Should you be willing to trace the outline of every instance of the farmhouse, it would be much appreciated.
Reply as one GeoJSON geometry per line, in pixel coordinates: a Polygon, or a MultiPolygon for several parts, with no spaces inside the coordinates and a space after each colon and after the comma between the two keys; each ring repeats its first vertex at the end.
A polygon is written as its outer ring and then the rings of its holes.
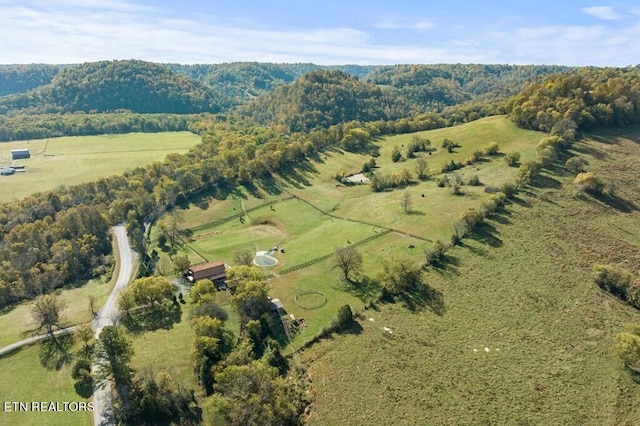
{"type": "Polygon", "coordinates": [[[15,172],[14,168],[10,167],[5,167],[0,170],[0,175],[5,176],[7,176],[15,174],[15,172]]]}
{"type": "Polygon", "coordinates": [[[215,261],[192,266],[185,275],[186,279],[191,282],[194,282],[201,279],[209,279],[212,281],[218,281],[226,279],[226,270],[227,266],[224,261],[215,261]]]}
{"type": "Polygon", "coordinates": [[[13,160],[20,159],[26,159],[30,158],[30,153],[29,149],[14,149],[12,150],[11,151],[12,158],[13,160]]]}

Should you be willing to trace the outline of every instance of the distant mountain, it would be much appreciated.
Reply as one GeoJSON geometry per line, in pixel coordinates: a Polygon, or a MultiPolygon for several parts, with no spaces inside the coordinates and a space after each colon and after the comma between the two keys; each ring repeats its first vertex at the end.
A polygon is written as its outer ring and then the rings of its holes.
{"type": "Polygon", "coordinates": [[[7,96],[0,98],[0,112],[19,110],[30,113],[47,112],[71,112],[75,111],[96,112],[127,110],[140,113],[186,113],[217,112],[229,106],[222,98],[204,85],[193,80],[177,74],[158,64],[136,60],[104,61],[84,64],[64,69],[57,74],[49,84],[30,92],[7,96]]]}
{"type": "Polygon", "coordinates": [[[506,98],[517,94],[527,82],[552,74],[565,74],[575,72],[577,68],[560,66],[516,65],[447,64],[435,64],[431,65],[405,65],[383,66],[378,67],[365,79],[374,84],[391,87],[415,105],[427,110],[431,110],[462,103],[470,100],[506,98]]]}
{"type": "Polygon", "coordinates": [[[389,90],[361,80],[356,77],[340,71],[319,70],[311,72],[299,78],[292,83],[278,88],[273,92],[262,96],[240,108],[239,112],[249,115],[258,122],[263,124],[274,123],[283,125],[293,132],[329,127],[334,124],[356,120],[364,122],[380,120],[390,120],[408,116],[411,112],[410,105],[400,96],[393,94],[389,90]]]}
{"type": "Polygon", "coordinates": [[[248,62],[237,62],[233,63],[185,65],[179,64],[162,64],[176,73],[203,83],[222,96],[228,99],[231,104],[240,105],[248,102],[263,94],[271,92],[277,88],[290,83],[303,75],[313,71],[324,70],[338,70],[360,78],[364,77],[375,70],[375,66],[342,65],[330,66],[322,66],[309,63],[285,64],[248,62]]]}
{"type": "Polygon", "coordinates": [[[5,95],[25,92],[50,83],[55,75],[65,66],[61,65],[35,64],[28,64],[24,65],[0,65],[0,97],[5,95]]]}

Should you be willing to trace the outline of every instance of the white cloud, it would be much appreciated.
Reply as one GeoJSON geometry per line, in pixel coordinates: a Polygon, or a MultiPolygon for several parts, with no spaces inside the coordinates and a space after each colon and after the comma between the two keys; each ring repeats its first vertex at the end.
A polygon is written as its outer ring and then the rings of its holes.
{"type": "Polygon", "coordinates": [[[614,11],[612,7],[608,6],[596,6],[583,8],[580,10],[585,13],[593,16],[603,20],[616,20],[621,17],[618,13],[614,11]]]}
{"type": "MultiPolygon", "coordinates": [[[[282,28],[272,30],[245,20],[200,14],[189,17],[173,15],[159,9],[152,9],[124,0],[60,0],[54,7],[44,0],[23,1],[19,4],[0,0],[0,62],[5,63],[74,63],[110,59],[127,59],[134,58],[158,62],[213,63],[240,61],[283,62],[312,62],[320,64],[473,63],[510,63],[621,66],[628,65],[629,58],[640,58],[640,44],[634,42],[640,35],[640,25],[623,25],[623,20],[611,29],[606,24],[590,26],[543,25],[515,27],[514,22],[489,28],[456,28],[456,23],[430,33],[428,37],[409,37],[406,42],[395,42],[396,34],[389,31],[370,33],[356,28],[342,27],[335,28],[321,27],[293,31],[282,28]],[[394,36],[393,41],[385,41],[386,36],[394,36]]],[[[386,21],[377,26],[387,29],[428,30],[436,26],[429,19],[411,22],[386,21]]]]}
{"type": "Polygon", "coordinates": [[[375,27],[382,29],[404,29],[420,31],[424,31],[429,30],[435,27],[432,21],[426,20],[422,20],[411,22],[398,22],[390,20],[385,20],[379,22],[375,24],[375,27]]]}

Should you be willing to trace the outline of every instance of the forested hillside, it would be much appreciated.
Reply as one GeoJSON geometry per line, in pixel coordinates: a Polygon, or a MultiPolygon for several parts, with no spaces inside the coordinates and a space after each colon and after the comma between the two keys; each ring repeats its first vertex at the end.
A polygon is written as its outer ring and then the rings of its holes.
{"type": "Polygon", "coordinates": [[[35,64],[29,64],[27,65],[0,65],[0,96],[28,91],[40,86],[45,85],[50,83],[55,75],[65,66],[61,65],[35,64]]]}
{"type": "Polygon", "coordinates": [[[186,65],[180,64],[163,64],[168,68],[176,73],[203,83],[228,99],[232,105],[241,105],[262,94],[271,92],[279,87],[292,82],[303,75],[313,71],[324,70],[338,70],[360,78],[369,74],[377,67],[371,66],[345,65],[341,66],[321,66],[309,63],[291,64],[284,64],[249,62],[238,62],[235,63],[186,65]]]}
{"type": "Polygon", "coordinates": [[[141,113],[185,113],[216,112],[226,107],[223,101],[204,85],[174,73],[161,65],[135,60],[107,61],[89,63],[65,69],[56,75],[50,84],[30,92],[0,98],[0,112],[17,111],[28,113],[51,113],[83,111],[88,112],[109,112],[123,110],[141,113]]]}
{"type": "Polygon", "coordinates": [[[534,66],[462,64],[434,64],[432,65],[401,65],[377,67],[374,72],[367,76],[366,80],[378,85],[390,86],[397,89],[398,93],[423,110],[432,110],[476,99],[489,99],[504,98],[517,94],[528,81],[551,74],[575,72],[575,68],[556,66],[534,66]]]}
{"type": "Polygon", "coordinates": [[[356,77],[339,71],[314,71],[303,76],[290,85],[285,86],[248,104],[241,112],[247,114],[261,124],[275,123],[283,125],[292,132],[307,131],[316,128],[326,128],[332,125],[355,120],[363,122],[381,120],[392,120],[410,116],[413,112],[409,104],[400,96],[396,96],[388,90],[360,80],[356,77]]]}
{"type": "Polygon", "coordinates": [[[585,68],[572,75],[555,75],[538,84],[532,84],[511,100],[510,105],[512,119],[521,127],[545,131],[551,130],[555,124],[564,119],[571,119],[581,130],[597,127],[617,127],[640,122],[640,69],[635,67],[622,69],[602,68],[585,68]]]}

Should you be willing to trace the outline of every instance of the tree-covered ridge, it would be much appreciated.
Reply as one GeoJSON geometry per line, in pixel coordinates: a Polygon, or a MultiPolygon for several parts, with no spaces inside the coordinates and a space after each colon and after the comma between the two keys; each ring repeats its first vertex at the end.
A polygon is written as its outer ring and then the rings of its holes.
{"type": "Polygon", "coordinates": [[[622,69],[606,68],[584,68],[571,75],[554,75],[540,83],[530,85],[510,101],[511,117],[518,126],[525,128],[548,131],[565,118],[576,123],[579,129],[587,129],[595,127],[617,127],[640,122],[640,69],[635,67],[622,69]]]}
{"type": "Polygon", "coordinates": [[[411,108],[400,96],[395,96],[387,90],[370,83],[364,82],[355,77],[340,71],[322,71],[308,73],[289,85],[278,88],[275,92],[258,98],[240,110],[262,124],[275,123],[284,126],[292,132],[307,131],[317,128],[327,128],[332,125],[353,121],[367,122],[379,120],[392,120],[411,115],[411,108]]]}
{"type": "Polygon", "coordinates": [[[65,66],[61,65],[37,64],[27,64],[23,65],[0,65],[0,97],[5,95],[25,92],[50,83],[55,75],[65,66]]]}
{"type": "Polygon", "coordinates": [[[575,68],[556,66],[549,66],[527,65],[523,66],[509,65],[455,64],[434,64],[432,65],[398,65],[377,67],[375,71],[367,76],[366,80],[378,85],[390,86],[394,88],[411,102],[423,108],[431,110],[476,99],[480,97],[488,99],[504,98],[517,94],[527,81],[551,74],[573,72],[575,68]]]}
{"type": "Polygon", "coordinates": [[[285,64],[248,62],[235,62],[233,63],[185,65],[179,64],[163,64],[168,68],[176,73],[203,83],[229,100],[232,105],[242,105],[262,94],[271,92],[283,85],[292,83],[296,79],[312,71],[325,70],[338,70],[361,78],[371,73],[377,67],[373,66],[343,65],[331,66],[322,66],[310,63],[285,64]]]}
{"type": "Polygon", "coordinates": [[[106,112],[124,110],[142,113],[185,113],[216,112],[222,109],[224,105],[220,98],[204,85],[174,73],[161,65],[137,60],[107,61],[88,63],[75,67],[64,69],[56,75],[50,84],[31,92],[0,98],[0,114],[15,110],[29,113],[72,112],[80,111],[89,112],[106,112]]]}

